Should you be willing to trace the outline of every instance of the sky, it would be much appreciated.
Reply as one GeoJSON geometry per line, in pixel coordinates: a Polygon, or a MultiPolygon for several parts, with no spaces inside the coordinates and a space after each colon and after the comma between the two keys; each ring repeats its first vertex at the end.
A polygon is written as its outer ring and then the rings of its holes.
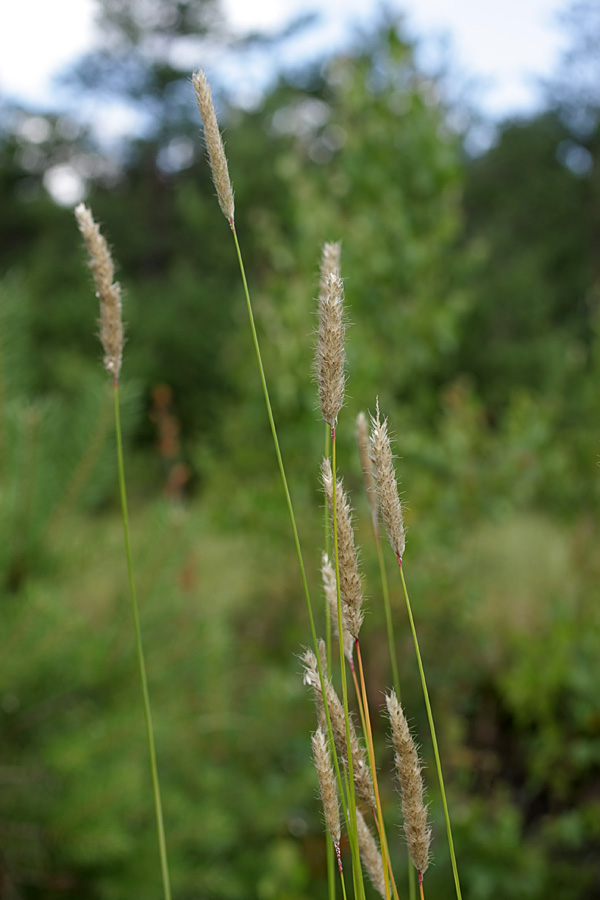
{"type": "MultiPolygon", "coordinates": [[[[556,66],[563,44],[556,14],[566,6],[567,0],[400,0],[388,0],[387,7],[405,14],[409,33],[420,40],[422,58],[426,60],[437,54],[444,38],[454,68],[468,81],[475,85],[473,97],[483,114],[495,120],[506,115],[532,112],[540,102],[539,79],[550,74],[556,66]]],[[[29,0],[25,2],[10,2],[0,3],[0,93],[32,103],[51,107],[58,99],[51,77],[93,45],[95,0],[29,0]]],[[[347,43],[356,27],[368,25],[378,7],[372,0],[222,0],[223,9],[236,30],[275,30],[303,12],[319,12],[319,23],[291,44],[291,52],[300,62],[347,43]]]]}

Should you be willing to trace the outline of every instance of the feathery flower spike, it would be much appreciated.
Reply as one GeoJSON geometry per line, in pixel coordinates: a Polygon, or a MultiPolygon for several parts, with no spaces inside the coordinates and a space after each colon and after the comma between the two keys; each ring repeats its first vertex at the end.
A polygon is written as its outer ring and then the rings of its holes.
{"type": "MultiPolygon", "coordinates": [[[[322,561],[321,572],[325,595],[331,618],[334,628],[335,635],[339,638],[336,581],[334,568],[327,554],[323,552],[322,561]]],[[[344,653],[350,665],[353,665],[353,659],[354,639],[347,629],[344,623],[342,623],[344,653]]]]}
{"type": "Polygon", "coordinates": [[[325,735],[320,726],[312,737],[313,754],[318,776],[326,826],[329,833],[335,845],[339,847],[341,832],[338,797],[335,778],[325,735]]]}
{"type": "Polygon", "coordinates": [[[328,277],[333,274],[340,277],[340,266],[341,246],[341,242],[328,242],[323,245],[320,273],[320,295],[319,304],[326,291],[328,277]]]}
{"type": "Polygon", "coordinates": [[[416,747],[404,713],[394,691],[385,696],[392,730],[392,736],[395,753],[395,762],[401,789],[404,830],[411,860],[422,877],[428,867],[430,858],[431,831],[427,823],[427,809],[423,800],[423,783],[420,763],[416,747]]]}
{"type": "Polygon", "coordinates": [[[356,426],[356,438],[359,452],[364,483],[374,527],[377,528],[378,518],[377,493],[377,488],[373,471],[373,463],[371,458],[369,442],[370,442],[367,420],[365,415],[362,411],[357,415],[356,426]]]}
{"type": "Polygon", "coordinates": [[[205,140],[209,158],[209,162],[220,208],[232,227],[234,218],[234,199],[222,137],[218,125],[210,88],[204,72],[200,69],[192,78],[199,110],[203,121],[205,140]]]}
{"type": "Polygon", "coordinates": [[[108,246],[92,216],[91,211],[83,204],[79,204],[74,211],[79,229],[84,239],[90,260],[89,264],[92,271],[98,297],[100,301],[100,338],[104,351],[104,366],[113,377],[114,381],[118,382],[122,361],[123,341],[123,327],[121,313],[121,291],[119,283],[114,281],[114,266],[108,246]]]}
{"type": "Polygon", "coordinates": [[[344,339],[345,335],[345,326],[343,318],[343,282],[336,271],[323,276],[324,283],[319,300],[319,325],[315,365],[322,417],[333,429],[344,401],[345,375],[344,371],[345,359],[344,339]]]}
{"type": "MultiPolygon", "coordinates": [[[[341,480],[337,480],[336,491],[336,505],[338,540],[339,570],[340,593],[342,602],[343,625],[355,640],[358,638],[363,619],[362,606],[362,591],[361,580],[358,568],[358,559],[354,539],[350,507],[346,498],[341,480]]],[[[333,476],[329,459],[324,459],[321,468],[324,490],[332,519],[333,501],[333,476]]]]}
{"type": "Polygon", "coordinates": [[[382,859],[374,837],[361,812],[357,808],[357,831],[360,854],[365,868],[372,884],[375,889],[381,896],[385,900],[386,896],[385,882],[382,859]]]}
{"type": "Polygon", "coordinates": [[[372,458],[374,466],[379,506],[391,546],[401,563],[405,547],[405,534],[401,502],[399,496],[386,420],[380,422],[379,405],[377,400],[376,417],[371,416],[371,423],[372,427],[370,441],[372,458]]]}
{"type": "MultiPolygon", "coordinates": [[[[364,748],[358,738],[352,719],[350,718],[349,728],[350,734],[350,749],[352,760],[355,787],[358,795],[371,808],[375,808],[376,803],[372,779],[364,748]]],[[[335,746],[345,766],[347,767],[348,753],[346,741],[346,728],[343,706],[333,686],[325,675],[323,679],[325,689],[327,706],[331,722],[335,746]]],[[[307,649],[302,658],[304,666],[304,683],[313,688],[319,717],[322,726],[325,719],[323,700],[318,672],[316,656],[312,650],[307,649]]]]}

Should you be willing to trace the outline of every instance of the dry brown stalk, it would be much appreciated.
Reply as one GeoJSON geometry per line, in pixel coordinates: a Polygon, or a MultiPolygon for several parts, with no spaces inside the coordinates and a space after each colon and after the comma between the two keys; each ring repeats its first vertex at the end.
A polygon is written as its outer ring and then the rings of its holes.
{"type": "Polygon", "coordinates": [[[341,832],[338,797],[336,783],[326,738],[323,730],[320,726],[312,737],[314,760],[318,775],[322,802],[327,830],[335,844],[339,844],[341,832]]]}
{"type": "MultiPolygon", "coordinates": [[[[344,627],[356,641],[358,638],[363,619],[362,606],[362,588],[358,565],[358,558],[354,540],[351,511],[344,492],[342,480],[338,479],[336,485],[336,508],[339,566],[339,583],[344,627]]],[[[329,459],[324,459],[321,468],[323,485],[333,527],[333,476],[329,459]]]]}
{"type": "Polygon", "coordinates": [[[359,452],[365,488],[373,522],[374,528],[377,529],[378,521],[377,487],[373,470],[373,464],[370,451],[370,441],[367,420],[365,415],[362,411],[357,415],[356,426],[356,436],[359,452]]]}
{"type": "Polygon", "coordinates": [[[234,218],[234,197],[222,137],[219,129],[209,84],[203,71],[199,70],[192,78],[199,110],[203,121],[205,141],[208,153],[210,166],[219,204],[223,213],[232,225],[234,218]]]}
{"type": "MultiPolygon", "coordinates": [[[[358,738],[354,725],[350,716],[349,726],[353,773],[355,788],[358,796],[373,809],[376,803],[371,774],[364,749],[358,738]]],[[[331,722],[334,741],[337,751],[347,769],[348,755],[346,739],[346,729],[343,705],[329,679],[324,674],[323,679],[327,705],[331,722]]],[[[305,684],[311,686],[314,692],[321,725],[323,721],[323,700],[318,672],[316,657],[312,650],[307,649],[302,658],[305,670],[304,679],[305,684]]]]}
{"type": "Polygon", "coordinates": [[[371,455],[373,460],[379,505],[390,543],[397,557],[401,561],[404,553],[405,545],[405,534],[401,502],[399,496],[386,420],[380,422],[379,405],[377,401],[376,417],[371,417],[371,455]]]}
{"type": "Polygon", "coordinates": [[[120,373],[124,340],[121,308],[121,291],[119,283],[114,281],[114,266],[109,248],[92,216],[91,211],[83,204],[79,204],[74,211],[79,229],[84,239],[89,256],[89,264],[92,271],[98,297],[100,301],[100,338],[104,351],[104,366],[117,383],[120,373]]]}
{"type": "MultiPolygon", "coordinates": [[[[339,638],[337,596],[337,592],[335,572],[334,568],[327,554],[323,552],[321,571],[325,595],[334,629],[334,634],[339,638]]],[[[344,653],[349,663],[353,665],[353,655],[354,641],[352,636],[348,631],[343,622],[342,624],[344,653]]]]}
{"type": "Polygon", "coordinates": [[[381,855],[374,836],[364,819],[359,809],[357,809],[357,830],[359,847],[361,858],[370,880],[374,888],[385,899],[387,897],[383,866],[381,855]]]}
{"type": "Polygon", "coordinates": [[[345,373],[345,351],[344,346],[345,328],[343,312],[343,283],[338,273],[334,271],[323,277],[324,283],[319,300],[319,325],[315,366],[317,377],[322,417],[333,429],[344,401],[345,373]]]}
{"type": "Polygon", "coordinates": [[[424,874],[429,864],[430,856],[431,831],[427,823],[427,808],[424,803],[423,796],[424,790],[420,763],[416,746],[412,736],[404,712],[393,690],[385,697],[392,730],[392,736],[395,753],[395,762],[401,789],[404,830],[411,859],[419,873],[424,874]]]}

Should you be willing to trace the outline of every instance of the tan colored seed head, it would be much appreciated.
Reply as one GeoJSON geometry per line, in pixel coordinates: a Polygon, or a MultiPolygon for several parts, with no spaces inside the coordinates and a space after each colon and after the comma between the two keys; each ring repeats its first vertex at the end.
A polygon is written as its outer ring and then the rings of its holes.
{"type": "MultiPolygon", "coordinates": [[[[358,638],[363,619],[362,606],[362,588],[358,565],[358,556],[354,539],[351,510],[346,498],[341,480],[337,480],[335,501],[337,524],[339,567],[339,581],[344,627],[354,639],[358,638]]],[[[333,532],[333,476],[329,459],[324,459],[322,465],[322,478],[325,495],[329,509],[333,532]]]]}
{"type": "Polygon", "coordinates": [[[89,264],[92,271],[98,297],[100,301],[100,338],[104,351],[104,366],[117,383],[120,373],[124,340],[121,305],[121,291],[119,283],[114,281],[114,266],[108,246],[92,216],[91,211],[83,204],[79,204],[74,211],[79,229],[84,239],[89,257],[89,264]]]}
{"type": "Polygon", "coordinates": [[[378,517],[377,488],[373,471],[373,464],[370,453],[370,446],[369,431],[367,421],[365,414],[361,411],[357,416],[356,425],[356,437],[361,464],[365,489],[371,513],[374,528],[377,529],[378,525],[378,517]]]}
{"type": "MultiPolygon", "coordinates": [[[[321,571],[324,590],[331,621],[333,623],[334,633],[339,639],[337,595],[337,590],[335,572],[334,568],[327,554],[323,552],[321,571]]],[[[352,635],[348,632],[343,619],[342,623],[343,641],[343,647],[344,653],[348,661],[352,664],[353,658],[354,641],[352,635]]]]}
{"type": "Polygon", "coordinates": [[[335,275],[340,277],[340,268],[341,246],[341,242],[328,242],[323,245],[320,272],[320,282],[319,303],[327,290],[327,282],[330,275],[335,275]]]}
{"type": "Polygon", "coordinates": [[[231,224],[234,219],[234,197],[222,137],[218,125],[210,88],[204,72],[199,70],[192,78],[199,110],[203,121],[205,141],[208,153],[210,166],[219,204],[223,213],[231,224]]]}
{"type": "Polygon", "coordinates": [[[375,839],[361,812],[357,808],[357,831],[360,854],[362,861],[371,882],[376,891],[385,899],[388,895],[386,889],[383,866],[381,855],[375,839]]]}
{"type": "Polygon", "coordinates": [[[374,469],[380,511],[387,531],[389,541],[396,555],[402,560],[405,547],[405,534],[401,502],[399,496],[386,420],[380,422],[379,406],[377,401],[376,416],[371,418],[371,435],[370,439],[371,453],[374,469]]]}
{"type": "MultiPolygon", "coordinates": [[[[376,804],[372,778],[365,751],[357,736],[352,718],[350,718],[349,726],[350,740],[350,748],[355,788],[359,797],[373,809],[376,804]]],[[[325,699],[331,722],[334,741],[338,754],[347,770],[349,756],[347,747],[345,718],[343,705],[329,679],[324,674],[323,681],[325,692],[325,699]]],[[[313,688],[320,724],[325,727],[324,703],[319,676],[316,655],[308,648],[301,659],[304,665],[304,683],[313,688]]]]}
{"type": "Polygon", "coordinates": [[[411,860],[418,871],[423,875],[429,866],[430,856],[431,831],[427,822],[427,808],[423,801],[424,790],[420,763],[416,746],[413,739],[404,713],[393,690],[385,697],[392,730],[392,736],[395,753],[395,762],[402,795],[402,809],[405,835],[411,860]]]}
{"type": "Polygon", "coordinates": [[[327,829],[334,843],[339,844],[341,833],[338,798],[335,777],[324,731],[319,727],[312,738],[313,754],[319,780],[321,796],[327,829]]]}
{"type": "Polygon", "coordinates": [[[323,288],[319,300],[319,321],[317,347],[315,365],[322,417],[330,426],[334,426],[344,402],[345,376],[345,349],[344,345],[345,333],[343,298],[343,282],[336,271],[325,275],[323,288]]]}

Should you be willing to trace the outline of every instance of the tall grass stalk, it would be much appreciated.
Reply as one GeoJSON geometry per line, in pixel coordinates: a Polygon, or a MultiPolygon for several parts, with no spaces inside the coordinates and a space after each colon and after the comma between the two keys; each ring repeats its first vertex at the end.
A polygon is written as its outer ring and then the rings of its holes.
{"type": "Polygon", "coordinates": [[[152,778],[162,880],[165,900],[172,900],[159,780],[157,767],[154,735],[138,607],[136,596],[131,547],[123,452],[119,397],[119,380],[124,342],[121,309],[121,291],[119,283],[114,280],[114,264],[107,244],[89,210],[82,203],[75,208],[75,216],[89,254],[89,261],[100,302],[100,338],[104,351],[104,367],[112,377],[114,389],[114,411],[118,474],[130,595],[148,745],[152,778]]]}
{"type": "MultiPolygon", "coordinates": [[[[352,851],[355,874],[355,891],[359,880],[358,887],[364,892],[358,839],[356,799],[352,755],[350,751],[351,746],[348,695],[343,637],[344,627],[341,601],[339,547],[338,537],[336,457],[337,447],[335,425],[331,425],[331,433],[332,511],[331,509],[336,582],[338,626],[342,696],[346,734],[346,740],[348,764],[348,781],[349,785],[347,794],[348,810],[348,830],[352,851]]],[[[388,897],[389,888],[386,874],[386,897],[388,897]]]]}
{"type": "Polygon", "coordinates": [[[165,900],[171,900],[171,890],[159,779],[157,768],[154,734],[152,717],[138,607],[136,596],[131,546],[121,430],[118,381],[114,381],[114,403],[116,440],[119,484],[131,604],[134,627],[137,657],[141,684],[152,779],[163,889],[165,900]]]}
{"type": "MultiPolygon", "coordinates": [[[[401,559],[398,555],[398,566],[415,650],[431,736],[442,803],[443,807],[447,836],[457,900],[462,900],[462,897],[451,824],[446,794],[441,761],[429,693],[413,615],[403,570],[401,559]]],[[[422,878],[419,878],[421,894],[423,893],[422,878]]]]}
{"type": "MultiPolygon", "coordinates": [[[[228,222],[233,238],[246,304],[253,345],[270,428],[292,531],[315,653],[329,736],[333,743],[333,735],[324,686],[324,676],[318,651],[318,641],[313,610],[293,504],[289,488],[266,378],[250,294],[240,245],[234,219],[234,201],[222,139],[219,131],[209,86],[203,73],[199,72],[192,77],[199,108],[204,126],[210,165],[220,207],[228,222]]],[[[362,883],[358,850],[358,840],[351,841],[353,848],[353,870],[358,866],[359,876],[362,883]]],[[[335,751],[333,755],[340,792],[344,797],[343,782],[335,751]]],[[[364,899],[364,886],[359,899],[364,899]]]]}

